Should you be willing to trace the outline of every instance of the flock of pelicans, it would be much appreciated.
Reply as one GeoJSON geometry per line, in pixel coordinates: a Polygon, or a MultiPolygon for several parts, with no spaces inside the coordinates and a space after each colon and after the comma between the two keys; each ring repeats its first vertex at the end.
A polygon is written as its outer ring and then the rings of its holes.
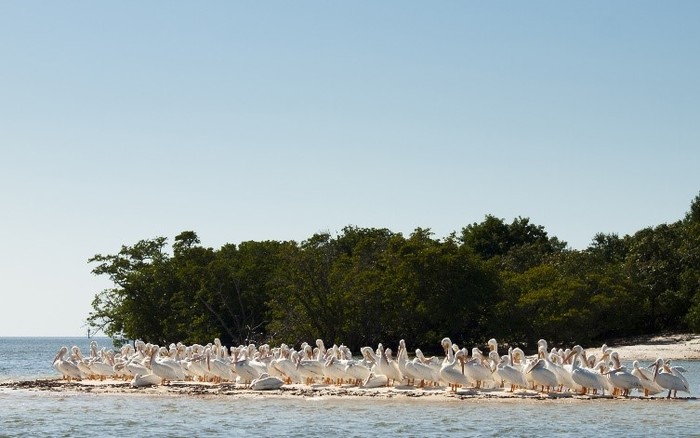
{"type": "Polygon", "coordinates": [[[343,345],[326,348],[322,340],[316,340],[314,347],[305,342],[297,351],[283,343],[278,349],[265,344],[225,348],[218,339],[207,345],[171,344],[168,348],[136,341],[133,346],[126,345],[118,352],[99,347],[92,341],[89,356],[84,356],[78,347],[61,347],[52,363],[54,367],[66,380],[97,379],[128,379],[134,387],[167,384],[172,381],[195,381],[221,383],[239,383],[256,390],[278,389],[285,384],[320,383],[340,385],[349,384],[367,388],[400,385],[443,387],[484,389],[488,388],[527,389],[539,391],[628,396],[632,390],[642,391],[646,396],[668,391],[667,397],[677,397],[677,391],[689,393],[689,383],[683,375],[684,369],[659,358],[647,368],[640,368],[638,361],[633,362],[631,369],[621,365],[619,354],[605,345],[595,354],[588,355],[579,344],[567,350],[553,348],[549,351],[545,340],[538,341],[538,355],[526,356],[520,348],[509,348],[506,355],[499,355],[496,339],[488,340],[488,354],[475,347],[470,353],[445,338],[440,342],[446,354],[443,358],[424,356],[420,349],[416,349],[413,359],[409,359],[404,340],[400,341],[396,357],[380,343],[376,349],[364,346],[358,359],[343,345]]]}

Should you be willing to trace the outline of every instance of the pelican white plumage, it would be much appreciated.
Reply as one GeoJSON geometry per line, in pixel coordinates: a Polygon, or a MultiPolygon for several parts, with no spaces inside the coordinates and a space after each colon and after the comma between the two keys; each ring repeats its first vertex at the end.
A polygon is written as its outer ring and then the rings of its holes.
{"type": "Polygon", "coordinates": [[[409,361],[404,338],[399,341],[399,349],[397,355],[396,362],[398,366],[399,370],[406,380],[408,385],[414,385],[416,379],[420,380],[420,376],[415,373],[415,368],[412,363],[413,362],[409,361]]]}
{"type": "Polygon", "coordinates": [[[390,360],[388,355],[381,342],[378,347],[379,355],[379,361],[377,364],[377,370],[379,374],[385,374],[389,379],[391,384],[395,385],[398,381],[400,384],[403,380],[403,376],[395,360],[390,360]]]}
{"type": "Polygon", "coordinates": [[[246,356],[249,357],[248,364],[257,371],[258,376],[262,376],[262,374],[270,374],[270,371],[266,362],[262,358],[266,351],[267,345],[262,345],[258,352],[252,352],[254,349],[254,345],[250,344],[246,356]]]}
{"type": "Polygon", "coordinates": [[[150,359],[150,366],[153,374],[154,374],[161,378],[161,383],[166,384],[171,381],[178,380],[180,376],[173,367],[170,366],[161,362],[157,357],[159,353],[159,349],[157,345],[155,345],[151,348],[150,359]]]}
{"type": "Polygon", "coordinates": [[[275,390],[279,389],[283,386],[284,382],[283,380],[275,376],[271,376],[267,373],[263,373],[257,378],[252,380],[250,384],[250,388],[254,390],[275,390]]]}
{"type": "Polygon", "coordinates": [[[488,358],[492,372],[492,377],[495,382],[499,388],[503,388],[505,385],[505,380],[503,376],[500,371],[499,366],[503,363],[507,362],[507,356],[500,357],[497,351],[492,351],[489,352],[488,358]]]}
{"type": "Polygon", "coordinates": [[[530,365],[526,373],[530,375],[536,386],[541,386],[542,388],[541,392],[545,392],[546,387],[546,392],[550,392],[551,388],[556,388],[558,384],[558,381],[555,373],[546,368],[546,363],[544,359],[538,359],[530,365]]]}
{"type": "Polygon", "coordinates": [[[602,392],[604,396],[606,390],[612,395],[614,388],[609,378],[608,374],[609,368],[606,360],[600,360],[594,365],[593,370],[597,371],[596,376],[602,386],[602,392]]]}
{"type": "Polygon", "coordinates": [[[689,382],[686,378],[683,373],[687,372],[685,368],[681,366],[671,366],[671,360],[666,360],[665,362],[664,369],[668,372],[670,372],[681,379],[686,387],[690,388],[689,382]]]}
{"type": "Polygon", "coordinates": [[[516,347],[511,350],[509,348],[509,354],[511,358],[511,366],[512,366],[521,371],[529,386],[534,389],[535,383],[533,379],[531,374],[526,373],[529,368],[533,363],[532,359],[527,357],[524,352],[521,348],[516,347]]]}
{"type": "Polygon", "coordinates": [[[412,360],[408,360],[407,350],[406,349],[404,340],[400,340],[400,356],[404,362],[403,368],[402,372],[406,378],[410,378],[414,384],[416,380],[420,380],[419,387],[423,388],[426,381],[434,383],[438,383],[439,379],[439,368],[430,366],[428,363],[424,363],[418,355],[422,356],[422,352],[418,349],[416,351],[416,357],[412,360]]]}
{"type": "Polygon", "coordinates": [[[328,359],[324,362],[323,371],[324,375],[329,383],[341,385],[348,376],[345,370],[346,365],[341,363],[334,355],[330,355],[328,359]]]}
{"type": "Polygon", "coordinates": [[[573,380],[569,371],[567,370],[561,364],[554,362],[560,360],[559,356],[554,352],[548,353],[545,346],[540,346],[539,351],[540,355],[544,361],[546,368],[554,373],[556,377],[559,391],[562,391],[564,386],[571,389],[576,389],[577,385],[573,380]]]}
{"type": "MultiPolygon", "coordinates": [[[[481,388],[483,382],[493,382],[492,371],[484,358],[480,349],[474,347],[472,350],[472,359],[465,363],[464,370],[465,374],[471,382],[475,382],[475,388],[477,389],[481,388]]],[[[466,358],[466,350],[464,350],[464,355],[466,358]]]]}
{"type": "Polygon", "coordinates": [[[162,347],[158,349],[159,351],[158,361],[162,364],[171,367],[177,376],[176,380],[185,380],[185,373],[183,368],[179,360],[177,359],[178,353],[177,347],[173,344],[168,348],[162,347]]]}
{"type": "Polygon", "coordinates": [[[454,353],[452,340],[448,337],[446,337],[441,340],[441,347],[442,345],[444,352],[445,350],[445,357],[443,360],[443,365],[445,362],[449,362],[452,360],[454,353]]]}
{"type": "Polygon", "coordinates": [[[235,375],[232,370],[230,360],[222,356],[217,355],[212,357],[213,352],[212,348],[208,347],[204,351],[205,367],[205,376],[209,374],[215,383],[227,382],[231,382],[235,380],[235,375]]]}
{"type": "Polygon", "coordinates": [[[141,387],[159,385],[163,380],[158,376],[154,374],[145,374],[147,375],[136,374],[131,381],[130,386],[133,387],[141,387]]]}
{"type": "Polygon", "coordinates": [[[307,357],[299,356],[297,363],[297,369],[300,376],[305,379],[307,384],[315,381],[317,379],[323,379],[323,366],[325,362],[320,356],[320,349],[318,355],[315,359],[312,354],[312,349],[310,345],[304,344],[302,353],[307,357]]]}
{"type": "Polygon", "coordinates": [[[386,375],[378,374],[371,372],[369,376],[363,381],[362,386],[364,388],[375,388],[387,386],[389,385],[389,380],[386,375]]]}
{"type": "Polygon", "coordinates": [[[490,353],[496,351],[494,352],[498,353],[498,343],[495,338],[492,338],[487,341],[487,345],[489,349],[489,355],[490,357],[490,353]]]}
{"type": "Polygon", "coordinates": [[[430,374],[431,378],[427,380],[432,381],[436,385],[438,385],[440,381],[440,376],[439,374],[442,364],[441,360],[437,357],[433,356],[429,358],[425,357],[421,349],[417,348],[415,351],[415,358],[423,365],[427,366],[430,370],[430,374]]]}
{"type": "Polygon", "coordinates": [[[131,374],[135,376],[137,374],[146,375],[151,374],[151,370],[144,365],[140,361],[140,354],[134,354],[130,356],[124,364],[124,368],[131,374]]]}
{"type": "Polygon", "coordinates": [[[199,345],[186,348],[186,356],[182,363],[183,367],[192,378],[201,381],[205,380],[209,372],[207,368],[207,360],[205,354],[205,349],[200,345],[199,345]]]}
{"type": "Polygon", "coordinates": [[[280,348],[280,354],[279,358],[275,359],[270,363],[270,367],[273,367],[282,373],[286,378],[288,383],[301,383],[301,378],[297,370],[296,363],[296,359],[298,358],[298,354],[295,350],[293,353],[286,344],[282,344],[280,348]]]}
{"type": "Polygon", "coordinates": [[[73,346],[71,350],[72,350],[72,356],[74,357],[74,361],[80,370],[83,377],[88,377],[92,375],[92,371],[91,371],[80,350],[79,346],[73,346]]]}
{"type": "Polygon", "coordinates": [[[644,391],[644,396],[646,397],[662,392],[663,388],[656,383],[653,379],[653,374],[639,367],[639,361],[635,360],[633,363],[633,369],[631,373],[638,378],[642,387],[644,391]]]}
{"type": "Polygon", "coordinates": [[[102,380],[111,377],[114,373],[114,364],[111,355],[107,353],[104,349],[97,352],[97,357],[92,359],[88,364],[92,374],[98,376],[102,380]]]}
{"type": "Polygon", "coordinates": [[[469,379],[461,371],[456,368],[456,363],[463,360],[464,350],[460,350],[451,357],[450,361],[443,364],[440,370],[440,380],[449,385],[453,392],[457,390],[458,387],[465,387],[469,385],[469,379]]]}
{"type": "MultiPolygon", "coordinates": [[[[506,383],[510,385],[510,392],[514,391],[516,387],[527,388],[528,384],[521,370],[512,365],[512,359],[511,355],[512,351],[512,346],[509,350],[509,355],[503,356],[497,364],[494,373],[506,383]]],[[[497,354],[494,350],[493,354],[497,356],[497,354]]]]}
{"type": "Polygon", "coordinates": [[[248,385],[255,379],[259,378],[260,374],[256,368],[250,364],[247,357],[248,349],[244,348],[242,349],[238,349],[238,354],[232,354],[233,359],[232,364],[233,371],[239,376],[240,383],[248,385]]]}
{"type": "Polygon", "coordinates": [[[623,396],[629,396],[630,390],[643,387],[639,378],[627,370],[626,367],[622,366],[620,361],[618,352],[612,351],[610,354],[610,358],[613,363],[613,368],[607,372],[608,377],[614,389],[613,391],[613,395],[617,395],[618,391],[623,396]]]}
{"type": "Polygon", "coordinates": [[[583,349],[580,345],[574,346],[570,355],[573,359],[571,365],[571,374],[574,382],[581,387],[581,393],[582,395],[586,394],[589,388],[595,390],[604,388],[604,386],[600,380],[600,374],[584,366],[579,366],[578,361],[581,360],[584,364],[586,361],[583,349]]]}
{"type": "Polygon", "coordinates": [[[686,381],[685,381],[670,371],[662,358],[658,358],[654,364],[651,365],[655,367],[653,380],[661,387],[669,391],[667,397],[667,398],[671,398],[671,394],[673,391],[673,397],[677,398],[677,391],[689,392],[689,388],[686,381]]]}
{"type": "Polygon", "coordinates": [[[62,375],[64,379],[70,381],[73,379],[77,380],[81,380],[82,377],[81,372],[77,365],[63,358],[68,351],[68,347],[64,346],[59,349],[57,354],[54,359],[53,364],[54,368],[62,375]]]}
{"type": "Polygon", "coordinates": [[[369,367],[368,367],[360,361],[348,361],[345,367],[345,371],[349,378],[355,382],[358,386],[368,378],[369,378],[372,373],[369,367]]]}

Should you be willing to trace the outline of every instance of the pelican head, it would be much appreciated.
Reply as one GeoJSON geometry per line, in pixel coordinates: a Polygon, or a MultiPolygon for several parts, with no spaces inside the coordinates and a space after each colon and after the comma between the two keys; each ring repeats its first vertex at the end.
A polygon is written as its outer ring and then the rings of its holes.
{"type": "Polygon", "coordinates": [[[497,351],[498,344],[495,338],[492,338],[488,340],[487,344],[489,348],[489,351],[497,351]]]}
{"type": "Polygon", "coordinates": [[[450,338],[446,337],[441,340],[441,345],[443,348],[446,356],[447,356],[450,348],[451,348],[452,344],[450,338]]]}

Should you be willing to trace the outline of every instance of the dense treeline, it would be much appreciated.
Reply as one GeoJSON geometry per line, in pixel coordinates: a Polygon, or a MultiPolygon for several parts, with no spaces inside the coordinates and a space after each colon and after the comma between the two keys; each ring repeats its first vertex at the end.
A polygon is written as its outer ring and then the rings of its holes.
{"type": "Polygon", "coordinates": [[[393,345],[402,337],[412,346],[433,349],[445,335],[465,345],[480,344],[490,337],[527,347],[540,338],[569,344],[595,342],[611,338],[671,330],[700,330],[700,195],[696,197],[683,220],[641,230],[633,235],[597,234],[586,250],[573,250],[525,217],[508,222],[490,215],[443,239],[435,239],[429,229],[417,229],[408,236],[385,229],[346,227],[338,236],[320,232],[302,243],[271,241],[226,244],[217,250],[203,247],[194,231],[181,232],[169,249],[166,238],[159,237],[123,247],[116,255],[95,255],[93,274],[108,276],[115,286],[96,295],[88,323],[93,330],[103,330],[107,335],[154,342],[208,342],[217,337],[230,344],[267,341],[296,344],[321,337],[328,342],[344,343],[352,348],[384,342],[393,345]]]}

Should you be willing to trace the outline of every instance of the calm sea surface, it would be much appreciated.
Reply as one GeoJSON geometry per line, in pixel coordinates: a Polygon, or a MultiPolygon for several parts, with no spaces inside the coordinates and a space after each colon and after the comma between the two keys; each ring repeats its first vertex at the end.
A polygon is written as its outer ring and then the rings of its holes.
{"type": "MultiPolygon", "coordinates": [[[[304,398],[279,399],[270,397],[257,399],[229,397],[159,396],[123,394],[70,394],[46,391],[0,389],[0,436],[103,436],[108,437],[141,435],[170,437],[189,436],[235,436],[245,434],[264,436],[361,436],[395,434],[399,436],[508,436],[588,436],[599,435],[644,436],[660,434],[664,436],[700,436],[700,400],[570,400],[547,401],[439,400],[419,398],[382,399],[304,398]]],[[[77,345],[87,352],[91,339],[85,338],[0,338],[0,381],[57,377],[50,363],[60,347],[77,345]]],[[[686,368],[692,396],[700,394],[700,362],[677,362],[686,368]]],[[[102,346],[112,346],[107,338],[93,338],[102,346]]]]}

